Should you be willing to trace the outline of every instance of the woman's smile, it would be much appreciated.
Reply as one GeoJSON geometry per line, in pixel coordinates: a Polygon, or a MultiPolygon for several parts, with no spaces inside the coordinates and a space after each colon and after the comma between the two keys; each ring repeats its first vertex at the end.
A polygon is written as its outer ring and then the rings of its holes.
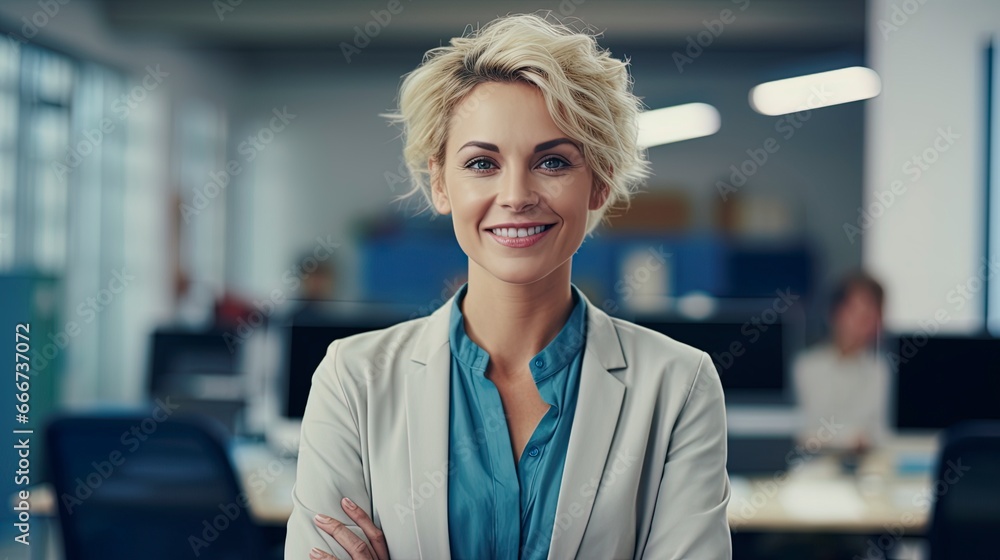
{"type": "Polygon", "coordinates": [[[545,237],[555,224],[531,227],[527,228],[497,228],[486,230],[495,241],[507,247],[518,248],[526,248],[534,245],[545,237]]]}

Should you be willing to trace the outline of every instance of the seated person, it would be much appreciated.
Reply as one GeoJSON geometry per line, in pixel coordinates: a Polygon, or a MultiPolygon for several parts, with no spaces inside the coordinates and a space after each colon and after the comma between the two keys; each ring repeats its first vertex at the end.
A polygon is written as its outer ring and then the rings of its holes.
{"type": "Polygon", "coordinates": [[[888,432],[888,404],[889,364],[878,351],[877,342],[881,329],[884,292],[878,281],[864,272],[855,272],[844,278],[834,292],[831,303],[831,336],[829,340],[817,345],[798,356],[793,365],[795,392],[801,418],[799,441],[811,451],[821,449],[845,451],[860,453],[883,442],[888,432]]]}

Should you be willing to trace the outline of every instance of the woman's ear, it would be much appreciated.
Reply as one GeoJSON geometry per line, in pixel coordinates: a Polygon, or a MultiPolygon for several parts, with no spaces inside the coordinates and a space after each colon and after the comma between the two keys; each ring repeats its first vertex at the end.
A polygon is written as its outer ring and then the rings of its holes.
{"type": "Polygon", "coordinates": [[[428,162],[429,177],[433,204],[439,214],[446,215],[450,213],[451,209],[443,179],[443,169],[432,156],[428,162]]]}
{"type": "MultiPolygon", "coordinates": [[[[592,188],[589,210],[594,211],[598,210],[603,207],[610,195],[610,185],[599,178],[595,177],[594,189],[592,188]]],[[[613,166],[609,169],[609,176],[613,176],[614,171],[613,166]]]]}
{"type": "Polygon", "coordinates": [[[609,197],[610,193],[610,188],[606,183],[597,180],[592,190],[590,199],[589,210],[594,211],[598,210],[603,207],[603,206],[609,197]]]}

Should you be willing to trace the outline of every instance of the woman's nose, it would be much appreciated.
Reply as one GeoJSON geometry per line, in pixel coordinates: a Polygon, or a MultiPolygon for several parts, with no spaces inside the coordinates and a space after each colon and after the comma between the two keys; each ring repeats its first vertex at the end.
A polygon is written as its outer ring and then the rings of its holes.
{"type": "Polygon", "coordinates": [[[503,206],[513,211],[520,211],[537,203],[538,195],[529,173],[521,171],[511,170],[509,168],[500,183],[500,191],[497,196],[497,202],[503,206]]]}

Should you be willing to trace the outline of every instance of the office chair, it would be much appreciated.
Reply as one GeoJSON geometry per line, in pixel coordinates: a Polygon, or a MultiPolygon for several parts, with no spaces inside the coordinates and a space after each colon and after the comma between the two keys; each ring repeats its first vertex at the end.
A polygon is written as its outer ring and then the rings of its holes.
{"type": "Polygon", "coordinates": [[[57,499],[66,560],[203,559],[263,559],[260,540],[224,445],[220,427],[201,417],[166,416],[163,412],[147,415],[90,415],[60,416],[46,427],[47,460],[57,499]]]}
{"type": "Polygon", "coordinates": [[[931,560],[960,559],[992,559],[998,557],[1000,529],[1000,421],[975,421],[956,424],[945,431],[944,440],[931,490],[934,501],[929,533],[931,560]]]}

